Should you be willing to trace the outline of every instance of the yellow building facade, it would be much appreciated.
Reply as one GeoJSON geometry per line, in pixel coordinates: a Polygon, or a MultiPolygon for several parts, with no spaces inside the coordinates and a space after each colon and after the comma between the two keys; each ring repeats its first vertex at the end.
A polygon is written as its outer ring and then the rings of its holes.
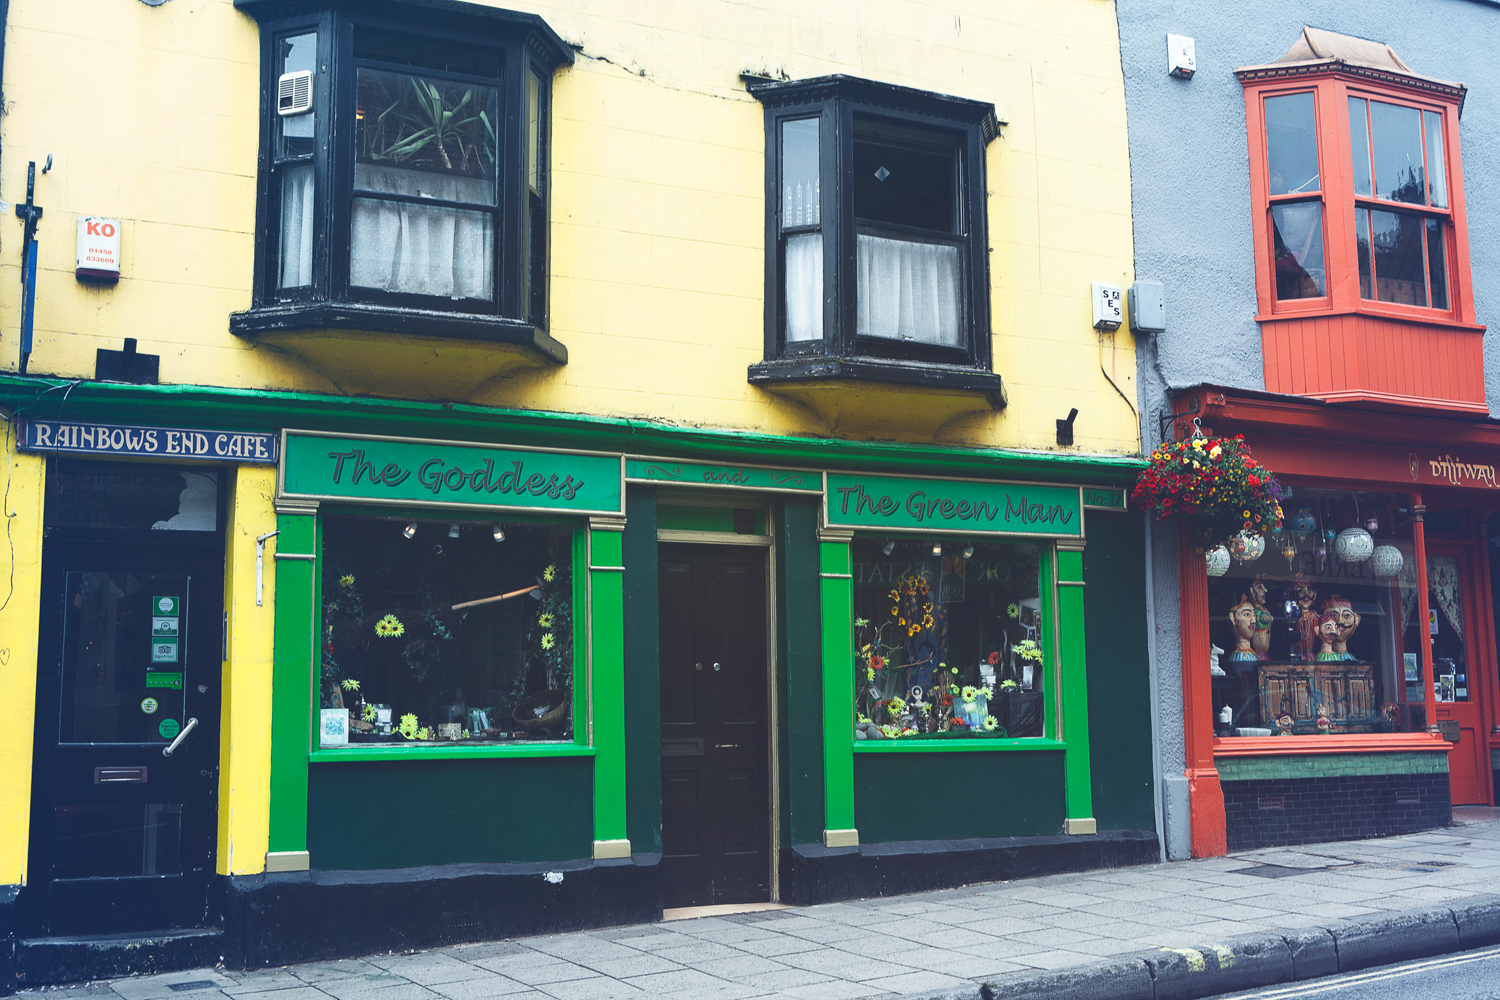
{"type": "MultiPolygon", "coordinates": [[[[577,862],[564,911],[653,920],[660,898],[709,902],[702,885],[734,883],[735,898],[815,901],[829,854],[876,842],[1057,835],[1102,839],[1118,864],[1137,858],[1150,836],[1149,740],[1126,739],[1130,790],[1102,801],[1093,701],[1121,677],[1095,678],[1079,583],[1136,591],[1141,529],[1123,496],[1140,450],[1132,332],[1095,328],[1095,286],[1133,283],[1124,91],[1114,4],[675,2],[285,4],[266,0],[11,0],[5,24],[0,192],[41,207],[32,270],[22,238],[0,253],[0,404],[6,417],[8,597],[0,612],[0,885],[8,886],[19,939],[216,925],[246,964],[388,946],[395,938],[351,916],[346,929],[304,934],[341,872],[490,864],[504,912],[396,931],[406,943],[535,930],[528,864],[577,862]],[[676,861],[673,837],[729,801],[673,799],[686,774],[667,766],[680,747],[694,783],[748,773],[758,868],[721,880],[676,861]],[[993,783],[997,804],[963,829],[906,826],[879,813],[875,789],[934,772],[940,784],[993,783]],[[758,686],[673,702],[675,655],[697,674],[728,644],[748,650],[758,686]],[[885,585],[909,587],[919,624],[889,651],[853,626],[885,585]],[[753,760],[714,763],[708,716],[728,718],[725,700],[756,703],[753,760]],[[118,226],[118,278],[79,275],[85,219],[118,226]],[[348,817],[384,794],[411,816],[356,833],[348,817]],[[548,820],[511,818],[506,801],[544,801],[548,820]],[[89,838],[116,838],[113,862],[77,853],[89,838]],[[907,709],[914,687],[947,699],[925,716],[907,709]],[[509,577],[490,579],[494,552],[522,553],[509,577]],[[388,581],[390,573],[428,582],[399,600],[388,581]],[[195,756],[192,775],[169,775],[170,750],[195,756]],[[746,608],[744,625],[713,619],[708,606],[746,608]],[[796,302],[810,302],[816,337],[797,326],[796,302]],[[876,670],[908,671],[872,695],[876,670]]],[[[20,949],[11,980],[43,982],[41,951],[20,949]]],[[[159,961],[188,962],[205,946],[183,937],[159,961]]],[[[1099,621],[1135,606],[1101,596],[1099,621]]],[[[1144,641],[1126,659],[1144,678],[1144,641]]]]}

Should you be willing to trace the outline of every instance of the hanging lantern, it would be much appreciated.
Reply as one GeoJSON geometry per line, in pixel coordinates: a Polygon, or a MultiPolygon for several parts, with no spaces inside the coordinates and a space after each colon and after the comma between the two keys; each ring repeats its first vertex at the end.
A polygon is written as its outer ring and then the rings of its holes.
{"type": "Polygon", "coordinates": [[[1261,534],[1245,531],[1240,531],[1230,538],[1229,551],[1234,560],[1242,564],[1256,561],[1265,551],[1265,539],[1261,534]]]}
{"type": "Polygon", "coordinates": [[[1289,570],[1293,568],[1295,559],[1297,555],[1297,549],[1290,543],[1283,548],[1282,553],[1288,562],[1289,570]]]}
{"type": "Polygon", "coordinates": [[[1380,545],[1374,549],[1372,560],[1372,570],[1377,577],[1384,578],[1393,578],[1399,575],[1404,567],[1404,558],[1400,550],[1392,545],[1380,545]]]}
{"type": "Polygon", "coordinates": [[[1295,512],[1291,522],[1292,530],[1299,534],[1304,535],[1312,531],[1316,526],[1315,519],[1310,508],[1306,507],[1300,507],[1295,512]]]}
{"type": "Polygon", "coordinates": [[[1206,551],[1205,558],[1207,569],[1207,576],[1212,577],[1223,577],[1230,566],[1230,552],[1224,545],[1218,545],[1206,551]]]}
{"type": "Polygon", "coordinates": [[[1374,541],[1369,532],[1359,527],[1350,527],[1339,533],[1336,537],[1334,544],[1335,554],[1343,561],[1347,563],[1363,562],[1371,558],[1375,548],[1374,541]]]}
{"type": "Polygon", "coordinates": [[[1367,519],[1365,523],[1365,528],[1372,533],[1378,530],[1380,525],[1378,517],[1374,514],[1371,514],[1367,519]]]}

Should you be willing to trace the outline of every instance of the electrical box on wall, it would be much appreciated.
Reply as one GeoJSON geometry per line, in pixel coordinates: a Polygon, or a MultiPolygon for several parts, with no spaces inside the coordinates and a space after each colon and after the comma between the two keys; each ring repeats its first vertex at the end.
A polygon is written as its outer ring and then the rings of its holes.
{"type": "Polygon", "coordinates": [[[1165,308],[1164,287],[1161,282],[1144,280],[1133,283],[1127,295],[1130,326],[1133,332],[1151,334],[1165,331],[1165,308]]]}
{"type": "Polygon", "coordinates": [[[120,221],[114,218],[82,217],[78,218],[76,277],[87,280],[112,282],[118,280],[120,273],[120,221]]]}
{"type": "Polygon", "coordinates": [[[1191,79],[1196,71],[1195,43],[1193,38],[1169,33],[1167,39],[1169,70],[1169,75],[1182,79],[1191,79]]]}
{"type": "Polygon", "coordinates": [[[1097,283],[1093,283],[1093,325],[1097,330],[1114,331],[1118,329],[1124,319],[1124,305],[1122,292],[1119,286],[1097,283]]]}

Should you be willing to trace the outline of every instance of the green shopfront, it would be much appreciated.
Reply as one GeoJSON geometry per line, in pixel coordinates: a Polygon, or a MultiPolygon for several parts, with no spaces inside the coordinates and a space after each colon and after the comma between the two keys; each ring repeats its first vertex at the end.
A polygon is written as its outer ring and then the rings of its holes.
{"type": "MultiPolygon", "coordinates": [[[[1061,871],[1157,861],[1142,519],[1124,505],[1135,459],[796,439],[703,431],[578,416],[411,403],[81,384],[66,405],[75,420],[129,410],[160,425],[280,432],[274,495],[229,497],[226,526],[235,537],[237,506],[264,504],[269,528],[239,540],[262,558],[227,575],[264,589],[274,623],[267,705],[229,706],[228,715],[269,731],[264,864],[221,861],[214,908],[230,959],[256,965],[662,918],[664,908],[766,902],[799,905],[1061,871]]],[[[220,810],[261,795],[222,785],[220,810]]],[[[225,690],[240,669],[226,640],[225,690]]],[[[227,769],[240,741],[223,739],[219,765],[227,769]]],[[[253,597],[231,581],[226,608],[253,597]]],[[[31,404],[40,418],[60,392],[31,404]]]]}

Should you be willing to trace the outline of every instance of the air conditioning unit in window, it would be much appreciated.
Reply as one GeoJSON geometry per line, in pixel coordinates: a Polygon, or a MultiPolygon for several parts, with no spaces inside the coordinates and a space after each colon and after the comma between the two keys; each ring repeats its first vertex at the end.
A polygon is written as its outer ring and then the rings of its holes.
{"type": "Polygon", "coordinates": [[[302,70],[282,74],[278,81],[277,96],[279,116],[293,116],[307,113],[312,110],[312,70],[302,70]]]}

